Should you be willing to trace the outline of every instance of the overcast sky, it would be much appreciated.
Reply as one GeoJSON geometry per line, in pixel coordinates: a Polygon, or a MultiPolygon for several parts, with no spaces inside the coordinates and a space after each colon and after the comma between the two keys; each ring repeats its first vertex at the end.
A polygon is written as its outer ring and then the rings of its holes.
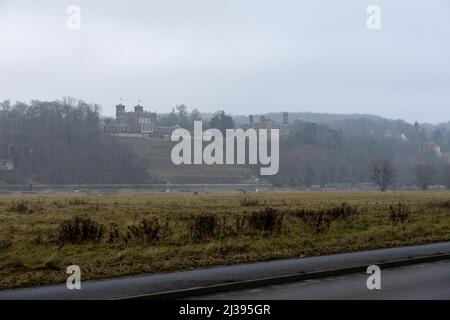
{"type": "Polygon", "coordinates": [[[230,113],[241,114],[283,111],[302,111],[340,113],[369,113],[412,121],[440,122],[450,120],[450,0],[158,0],[105,1],[101,0],[0,0],[0,98],[28,102],[32,99],[51,100],[71,96],[102,105],[104,114],[112,115],[121,97],[130,109],[140,98],[144,107],[161,112],[167,112],[178,103],[207,112],[223,109],[230,113]],[[371,3],[381,7],[381,31],[368,30],[366,9],[371,3]],[[68,30],[66,7],[76,3],[81,9],[81,30],[68,30]]]}

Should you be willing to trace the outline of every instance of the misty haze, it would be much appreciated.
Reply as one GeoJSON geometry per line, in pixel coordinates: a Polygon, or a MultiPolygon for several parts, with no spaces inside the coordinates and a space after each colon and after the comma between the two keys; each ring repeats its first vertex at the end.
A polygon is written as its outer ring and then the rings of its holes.
{"type": "Polygon", "coordinates": [[[204,317],[245,315],[268,316],[300,306],[291,303],[274,309],[274,300],[397,299],[450,299],[448,280],[450,247],[450,3],[446,0],[418,1],[314,0],[221,0],[113,1],[96,0],[52,1],[0,0],[0,300],[52,300],[67,299],[170,300],[186,298],[204,300],[262,300],[226,310],[211,305],[176,302],[151,305],[171,315],[204,317]]]}

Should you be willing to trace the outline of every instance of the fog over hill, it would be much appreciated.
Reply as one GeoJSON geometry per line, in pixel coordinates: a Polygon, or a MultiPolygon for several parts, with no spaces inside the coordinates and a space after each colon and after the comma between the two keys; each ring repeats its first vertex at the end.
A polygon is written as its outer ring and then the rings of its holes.
{"type": "MultiPolygon", "coordinates": [[[[296,120],[308,122],[321,123],[329,123],[341,120],[352,119],[363,119],[378,120],[382,120],[383,118],[379,116],[367,114],[340,114],[305,112],[289,112],[289,118],[291,122],[296,120]]],[[[280,124],[283,120],[283,112],[269,112],[271,113],[261,114],[268,118],[280,124]]],[[[237,123],[244,123],[248,122],[248,116],[242,115],[233,115],[233,117],[237,123]]]]}
{"type": "MultiPolygon", "coordinates": [[[[300,120],[298,121],[308,122],[328,124],[345,120],[357,120],[362,119],[382,122],[401,123],[411,123],[403,119],[391,119],[375,114],[361,114],[357,113],[353,114],[337,113],[325,113],[305,111],[298,112],[288,112],[290,121],[300,120]]],[[[283,119],[283,111],[257,114],[251,114],[257,117],[263,116],[276,122],[281,123],[283,119]]],[[[441,128],[450,129],[450,121],[434,124],[418,121],[422,127],[428,130],[432,130],[436,128],[441,128]]],[[[248,123],[250,114],[230,114],[236,123],[242,125],[248,123]]],[[[201,113],[203,119],[209,119],[213,117],[214,113],[205,113],[201,113]]]]}
{"type": "Polygon", "coordinates": [[[433,184],[450,185],[450,128],[448,123],[436,126],[389,119],[371,115],[352,115],[301,113],[289,113],[287,121],[282,122],[283,113],[271,113],[263,117],[253,117],[259,128],[283,128],[280,142],[280,170],[275,176],[260,178],[258,166],[239,165],[235,166],[213,165],[208,167],[176,166],[171,161],[170,154],[174,143],[170,141],[171,128],[181,127],[192,131],[194,121],[203,121],[203,128],[216,128],[222,130],[234,128],[247,128],[252,126],[247,116],[231,117],[223,112],[207,115],[180,105],[171,114],[160,114],[146,113],[140,106],[133,112],[124,113],[125,124],[113,118],[103,118],[97,105],[71,99],[59,101],[33,101],[29,104],[4,102],[0,103],[0,183],[12,184],[17,183],[53,183],[57,184],[86,183],[163,183],[172,182],[193,183],[201,181],[235,183],[263,181],[282,187],[298,187],[315,185],[373,183],[373,168],[376,163],[387,163],[392,176],[391,187],[428,187],[433,184]],[[151,131],[145,132],[134,131],[138,128],[127,124],[138,116],[149,117],[146,126],[151,131]]]}

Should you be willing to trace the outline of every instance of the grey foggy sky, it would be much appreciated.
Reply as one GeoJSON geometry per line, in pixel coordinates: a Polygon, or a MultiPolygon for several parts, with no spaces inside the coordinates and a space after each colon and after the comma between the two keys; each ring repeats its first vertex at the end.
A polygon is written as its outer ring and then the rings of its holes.
{"type": "Polygon", "coordinates": [[[145,107],[160,112],[167,112],[178,103],[206,112],[222,109],[235,114],[260,113],[282,111],[302,111],[340,113],[371,113],[387,117],[436,123],[450,120],[450,1],[444,0],[173,0],[148,1],[58,0],[0,0],[0,98],[28,102],[32,99],[51,100],[71,96],[102,105],[104,114],[111,115],[121,96],[129,109],[140,98],[145,107]],[[373,3],[382,8],[382,30],[370,32],[366,27],[366,8],[373,3]],[[66,28],[66,7],[72,4],[81,6],[81,31],[71,31],[66,28]]]}

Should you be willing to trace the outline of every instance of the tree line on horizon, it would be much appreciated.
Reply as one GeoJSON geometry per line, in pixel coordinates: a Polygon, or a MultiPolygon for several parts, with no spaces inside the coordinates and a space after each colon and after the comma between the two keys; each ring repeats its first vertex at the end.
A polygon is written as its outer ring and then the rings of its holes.
{"type": "Polygon", "coordinates": [[[274,185],[306,186],[344,183],[348,184],[367,183],[375,183],[382,192],[394,188],[406,188],[415,187],[425,190],[434,184],[446,185],[450,189],[450,130],[440,127],[436,127],[431,130],[427,130],[417,123],[411,124],[401,121],[362,119],[348,119],[325,124],[296,121],[291,125],[289,137],[280,144],[280,173],[271,179],[274,185]]]}
{"type": "MultiPolygon", "coordinates": [[[[337,116],[335,121],[327,115],[327,123],[304,121],[298,118],[290,123],[288,135],[280,140],[280,172],[276,175],[265,179],[274,185],[292,187],[335,184],[375,183],[383,192],[389,189],[416,186],[424,190],[433,184],[441,184],[450,187],[450,166],[448,161],[450,152],[450,129],[445,126],[425,126],[418,123],[411,124],[400,120],[394,121],[376,117],[361,118],[337,116]]],[[[13,183],[50,183],[54,184],[111,183],[146,183],[157,181],[147,174],[145,167],[132,145],[123,144],[115,137],[101,130],[101,116],[99,106],[67,98],[60,101],[33,101],[29,104],[17,103],[13,105],[8,101],[0,102],[0,159],[9,159],[14,165],[14,171],[0,171],[0,182],[13,183]]],[[[158,116],[158,126],[179,126],[192,131],[194,121],[204,121],[204,128],[218,128],[223,132],[227,129],[244,126],[232,116],[220,110],[205,120],[197,109],[190,110],[184,105],[178,105],[171,113],[158,116]]],[[[250,167],[249,172],[256,172],[257,167],[250,167]]],[[[275,122],[280,114],[272,113],[275,122]]]]}
{"type": "Polygon", "coordinates": [[[104,134],[100,127],[99,106],[72,99],[66,99],[62,101],[45,102],[39,101],[33,101],[29,104],[19,103],[12,105],[7,101],[0,103],[0,159],[6,159],[13,164],[14,170],[0,170],[0,182],[13,184],[18,183],[81,184],[138,183],[145,181],[145,169],[133,152],[132,147],[119,143],[115,137],[104,134]]]}

